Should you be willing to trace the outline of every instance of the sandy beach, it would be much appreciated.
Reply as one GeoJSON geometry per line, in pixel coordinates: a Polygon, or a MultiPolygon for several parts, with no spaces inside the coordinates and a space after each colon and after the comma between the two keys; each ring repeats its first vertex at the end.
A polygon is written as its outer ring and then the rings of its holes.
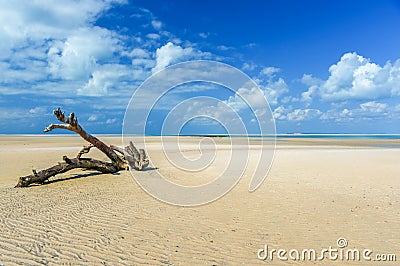
{"type": "MultiPolygon", "coordinates": [[[[235,265],[396,265],[396,262],[374,262],[375,254],[395,254],[400,261],[400,149],[391,147],[398,144],[398,140],[359,140],[285,139],[278,141],[273,165],[267,178],[257,191],[248,193],[249,170],[233,190],[215,202],[197,207],[178,207],[163,203],[144,192],[128,171],[113,175],[99,175],[94,172],[75,170],[51,179],[48,184],[26,188],[13,188],[19,177],[50,166],[61,160],[63,155],[75,156],[85,142],[77,136],[0,136],[0,159],[1,163],[0,182],[0,265],[235,265]],[[347,240],[347,248],[363,250],[372,249],[371,260],[349,261],[324,259],[320,261],[267,259],[263,261],[257,258],[257,252],[268,244],[268,248],[291,250],[315,249],[319,251],[330,246],[338,248],[336,241],[341,237],[347,240]]],[[[172,167],[160,163],[157,167],[177,182],[184,184],[197,184],[199,179],[189,179],[172,167]]],[[[198,139],[188,137],[185,143],[188,156],[196,156],[198,139]]],[[[149,148],[154,155],[161,151],[160,139],[153,137],[149,148]]],[[[219,165],[201,174],[201,182],[211,180],[219,165]]],[[[100,136],[106,143],[120,145],[120,137],[100,136]]],[[[93,150],[88,156],[106,160],[105,155],[93,150]]],[[[222,141],[216,145],[222,150],[225,145],[222,141]]]]}

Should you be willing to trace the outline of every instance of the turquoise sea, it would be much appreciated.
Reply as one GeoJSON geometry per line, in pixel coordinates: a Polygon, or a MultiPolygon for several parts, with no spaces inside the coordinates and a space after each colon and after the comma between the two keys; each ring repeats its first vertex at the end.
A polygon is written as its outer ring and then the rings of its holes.
{"type": "Polygon", "coordinates": [[[276,138],[315,138],[334,139],[399,139],[400,141],[400,134],[277,134],[276,138]]]}
{"type": "MultiPolygon", "coordinates": [[[[292,134],[276,134],[275,137],[278,138],[292,138],[296,139],[307,138],[311,138],[334,139],[383,139],[381,140],[388,139],[398,139],[400,142],[400,134],[325,134],[303,133],[299,134],[296,133],[292,134]]],[[[44,136],[42,137],[50,136],[54,137],[59,136],[69,136],[73,135],[78,136],[74,133],[69,133],[65,134],[0,134],[0,136],[30,136],[39,137],[44,136]]],[[[259,138],[261,137],[266,138],[270,138],[275,136],[271,135],[262,135],[250,134],[248,135],[231,135],[233,137],[244,137],[259,138]]],[[[204,135],[200,134],[198,135],[195,134],[191,135],[179,135],[182,136],[192,136],[223,137],[227,137],[230,135],[223,134],[216,134],[204,135]]],[[[122,136],[122,134],[92,134],[98,136],[110,136],[115,137],[122,136]]],[[[156,135],[148,135],[151,136],[158,136],[156,135]]],[[[130,136],[135,136],[134,134],[130,136]]]]}
{"type": "MultiPolygon", "coordinates": [[[[304,138],[327,139],[383,139],[381,140],[388,139],[400,139],[400,134],[276,134],[275,136],[278,139],[282,138],[283,139],[291,138],[298,139],[304,138]]],[[[259,137],[266,138],[270,138],[274,137],[273,135],[263,135],[249,134],[248,136],[244,135],[231,135],[231,137],[240,137],[261,138],[259,137]]],[[[230,135],[218,134],[212,134],[208,135],[180,135],[183,136],[188,136],[221,137],[227,137],[230,135]]]]}

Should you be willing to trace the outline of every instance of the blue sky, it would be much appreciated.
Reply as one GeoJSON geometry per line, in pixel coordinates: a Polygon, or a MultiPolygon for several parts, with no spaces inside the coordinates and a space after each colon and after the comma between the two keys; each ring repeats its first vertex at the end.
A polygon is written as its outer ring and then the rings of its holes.
{"type": "MultiPolygon", "coordinates": [[[[237,67],[256,81],[269,101],[276,123],[278,133],[298,132],[319,133],[400,133],[400,35],[397,28],[400,23],[400,1],[394,1],[233,1],[144,1],[105,0],[55,1],[22,1],[17,5],[11,1],[0,0],[0,133],[40,134],[47,125],[55,120],[50,111],[60,106],[67,112],[75,111],[83,127],[92,133],[120,133],[125,109],[134,90],[153,73],[172,64],[194,59],[215,60],[237,67]]],[[[204,124],[193,122],[183,131],[187,134],[196,133],[204,124]]],[[[217,92],[221,100],[231,104],[234,96],[217,92]]],[[[177,101],[181,101],[191,96],[190,92],[181,94],[177,101]]],[[[163,123],[154,116],[154,123],[163,123]]]]}

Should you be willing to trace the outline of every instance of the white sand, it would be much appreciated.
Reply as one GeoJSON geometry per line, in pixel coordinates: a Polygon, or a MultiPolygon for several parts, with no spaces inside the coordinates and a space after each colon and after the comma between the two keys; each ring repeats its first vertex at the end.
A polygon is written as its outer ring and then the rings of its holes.
{"type": "MultiPolygon", "coordinates": [[[[61,159],[62,155],[74,156],[85,142],[77,137],[2,137],[0,139],[0,195],[2,202],[0,206],[0,265],[136,265],[140,264],[161,265],[260,265],[294,264],[309,265],[314,263],[330,265],[376,265],[377,262],[353,262],[325,260],[321,262],[283,262],[276,258],[271,262],[263,262],[257,259],[257,251],[267,243],[271,248],[294,249],[313,248],[318,251],[329,246],[336,247],[336,240],[340,237],[345,237],[349,243],[347,248],[372,249],[374,253],[396,253],[400,261],[400,149],[370,147],[368,141],[352,141],[333,143],[316,140],[291,140],[279,144],[273,166],[267,179],[254,194],[247,191],[250,178],[247,172],[238,185],[224,197],[210,204],[198,207],[178,207],[164,204],[145,193],[127,171],[116,175],[95,175],[77,170],[60,176],[54,179],[73,178],[65,181],[27,188],[13,189],[19,176],[30,174],[32,168],[41,169],[52,165],[61,159]],[[74,178],[78,174],[88,174],[82,178],[74,178]]],[[[159,165],[160,170],[185,183],[186,179],[166,165],[159,165]]],[[[119,137],[103,137],[107,143],[120,144],[119,137]]],[[[151,150],[161,149],[158,140],[154,138],[151,150]]],[[[104,155],[91,151],[90,156],[105,160],[104,155]]],[[[185,144],[190,151],[197,142],[193,139],[185,144]]],[[[209,171],[203,174],[205,180],[212,178],[213,172],[209,171]]],[[[396,262],[385,262],[378,265],[396,265],[396,262]]]]}

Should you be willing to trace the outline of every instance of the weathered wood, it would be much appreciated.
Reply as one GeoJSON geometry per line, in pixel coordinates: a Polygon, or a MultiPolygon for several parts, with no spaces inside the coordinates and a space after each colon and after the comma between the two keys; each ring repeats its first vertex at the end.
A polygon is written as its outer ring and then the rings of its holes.
{"type": "Polygon", "coordinates": [[[125,149],[112,145],[108,146],[97,138],[89,134],[80,126],[74,113],[71,113],[67,118],[59,107],[58,109],[53,112],[57,119],[66,124],[51,124],[45,128],[44,132],[48,132],[58,128],[75,132],[91,144],[83,147],[76,157],[71,159],[66,156],[63,156],[63,161],[51,167],[40,171],[32,170],[33,174],[22,177],[20,177],[16,187],[26,187],[33,183],[42,184],[51,177],[78,168],[98,171],[102,173],[115,173],[122,170],[127,170],[130,168],[138,170],[142,170],[149,165],[149,161],[143,149],[138,151],[131,141],[125,149]],[[112,162],[106,162],[90,158],[82,158],[82,154],[86,154],[94,147],[95,147],[105,154],[112,162]],[[119,156],[116,152],[120,154],[119,156]]]}
{"type": "Polygon", "coordinates": [[[58,174],[64,173],[73,169],[80,168],[90,170],[94,170],[98,171],[102,173],[114,173],[119,171],[120,169],[116,167],[113,163],[105,162],[90,158],[73,158],[71,159],[65,156],[63,158],[64,162],[59,162],[58,164],[46,169],[37,172],[33,169],[33,174],[28,176],[20,177],[18,183],[15,187],[25,187],[31,184],[42,184],[50,178],[58,174]]]}
{"type": "Polygon", "coordinates": [[[89,153],[90,149],[95,146],[92,145],[94,144],[90,144],[88,145],[83,147],[76,157],[77,158],[81,158],[82,155],[88,153],[89,153]]]}
{"type": "Polygon", "coordinates": [[[149,165],[149,161],[143,149],[137,150],[132,141],[130,141],[128,146],[126,147],[125,148],[125,158],[128,162],[130,167],[136,170],[140,171],[142,170],[149,165]]]}
{"type": "Polygon", "coordinates": [[[116,164],[121,168],[127,168],[126,162],[116,154],[112,148],[108,146],[97,138],[89,134],[80,126],[76,117],[74,113],[71,113],[69,117],[65,117],[64,111],[63,113],[59,107],[57,110],[54,110],[54,114],[59,121],[67,124],[51,124],[45,128],[44,132],[48,132],[54,129],[59,128],[69,130],[77,133],[84,139],[90,143],[101,151],[116,164]]]}

